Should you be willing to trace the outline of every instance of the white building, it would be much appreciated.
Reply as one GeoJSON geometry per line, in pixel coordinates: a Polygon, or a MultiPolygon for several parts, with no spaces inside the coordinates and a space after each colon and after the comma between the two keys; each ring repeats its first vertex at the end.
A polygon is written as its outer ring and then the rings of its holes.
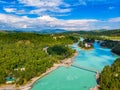
{"type": "Polygon", "coordinates": [[[91,45],[87,43],[85,43],[85,47],[91,47],[91,45]]]}

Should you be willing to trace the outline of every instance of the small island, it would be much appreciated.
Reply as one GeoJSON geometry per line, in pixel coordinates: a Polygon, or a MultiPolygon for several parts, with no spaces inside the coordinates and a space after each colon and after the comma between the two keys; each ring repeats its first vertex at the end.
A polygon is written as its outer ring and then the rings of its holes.
{"type": "Polygon", "coordinates": [[[94,39],[91,39],[87,38],[85,39],[84,39],[78,42],[80,43],[78,44],[81,49],[89,50],[94,48],[93,47],[94,39]]]}

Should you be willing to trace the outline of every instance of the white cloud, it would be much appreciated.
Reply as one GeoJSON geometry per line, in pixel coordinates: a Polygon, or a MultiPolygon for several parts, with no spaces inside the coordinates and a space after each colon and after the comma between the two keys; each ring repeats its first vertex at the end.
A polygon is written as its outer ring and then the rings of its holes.
{"type": "Polygon", "coordinates": [[[110,29],[112,27],[109,26],[105,26],[101,28],[102,30],[102,28],[105,29],[110,29]]]}
{"type": "Polygon", "coordinates": [[[27,28],[27,25],[25,24],[21,27],[23,28],[27,28]]]}
{"type": "Polygon", "coordinates": [[[15,8],[5,8],[4,6],[3,10],[8,13],[12,13],[21,14],[26,14],[25,10],[18,10],[15,8]]]}
{"type": "Polygon", "coordinates": [[[53,13],[51,14],[56,13],[67,13],[71,11],[71,10],[68,6],[70,5],[66,3],[62,0],[18,0],[19,2],[20,3],[26,6],[32,6],[36,8],[37,9],[30,10],[30,14],[34,14],[43,15],[49,13],[47,12],[52,12],[48,14],[50,14],[53,13]],[[63,8],[61,8],[62,5],[63,8]]]}
{"type": "Polygon", "coordinates": [[[112,18],[107,21],[111,22],[119,22],[120,24],[120,17],[115,17],[117,18],[112,18]]]}
{"type": "Polygon", "coordinates": [[[37,18],[44,21],[56,21],[57,19],[53,17],[47,16],[49,15],[45,15],[37,18]]]}
{"type": "Polygon", "coordinates": [[[17,16],[2,14],[0,14],[0,22],[5,23],[5,25],[12,26],[10,27],[17,28],[34,28],[32,29],[36,28],[40,28],[43,29],[47,27],[48,28],[52,28],[50,27],[55,28],[62,28],[66,29],[67,28],[71,29],[74,28],[78,29],[88,27],[90,25],[92,25],[90,24],[99,21],[94,19],[89,19],[73,20],[68,20],[58,19],[54,17],[49,17],[51,16],[46,15],[36,18],[29,18],[26,16],[19,17],[17,16]]]}
{"type": "MultiPolygon", "coordinates": [[[[5,27],[7,27],[7,29],[11,28],[16,29],[28,29],[33,30],[48,29],[52,29],[50,28],[56,29],[54,28],[60,29],[75,30],[89,30],[96,29],[107,28],[111,28],[120,27],[120,23],[114,22],[114,24],[113,24],[113,19],[110,19],[107,21],[102,21],[94,19],[87,19],[69,20],[58,19],[54,17],[50,17],[49,15],[45,15],[35,18],[30,18],[26,16],[18,16],[12,15],[0,14],[0,26],[5,27]],[[112,22],[110,22],[111,20],[112,20],[112,22]]],[[[114,19],[115,21],[115,18],[114,19]]]]}
{"type": "Polygon", "coordinates": [[[20,28],[25,27],[23,26],[27,23],[29,23],[25,21],[28,20],[30,21],[28,17],[24,16],[20,17],[12,15],[0,14],[0,22],[5,23],[5,25],[7,25],[11,27],[18,28],[20,28]]]}
{"type": "Polygon", "coordinates": [[[16,12],[16,9],[14,8],[3,8],[3,10],[9,13],[14,12],[16,12]]]}
{"type": "Polygon", "coordinates": [[[28,6],[42,7],[56,7],[61,5],[66,6],[70,6],[62,1],[64,0],[18,0],[19,2],[28,6]]]}
{"type": "Polygon", "coordinates": [[[61,9],[56,7],[54,8],[40,8],[35,10],[31,10],[30,13],[31,14],[36,14],[40,15],[45,14],[48,12],[46,11],[51,12],[53,12],[50,14],[54,13],[52,14],[59,12],[59,13],[63,13],[70,12],[71,11],[70,7],[69,9],[61,9]]]}
{"type": "Polygon", "coordinates": [[[79,0],[75,3],[71,4],[71,6],[83,6],[81,5],[86,6],[87,5],[87,1],[85,0],[79,0]]]}

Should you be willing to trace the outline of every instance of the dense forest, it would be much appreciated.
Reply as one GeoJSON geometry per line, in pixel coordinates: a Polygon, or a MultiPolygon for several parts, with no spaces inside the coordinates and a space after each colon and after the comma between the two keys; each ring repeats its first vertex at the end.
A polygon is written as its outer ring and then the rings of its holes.
{"type": "Polygon", "coordinates": [[[71,48],[67,46],[59,45],[54,45],[56,46],[49,47],[48,50],[48,54],[54,56],[56,55],[59,56],[60,60],[61,59],[67,58],[73,54],[71,53],[75,52],[73,49],[73,52],[71,51],[71,48]]]}
{"type": "Polygon", "coordinates": [[[105,35],[106,36],[120,36],[120,29],[108,30],[106,30],[102,29],[104,30],[100,30],[86,31],[78,31],[68,32],[71,33],[76,33],[82,35],[88,35],[92,37],[95,36],[97,37],[98,35],[101,36],[105,35]]]}
{"type": "Polygon", "coordinates": [[[116,53],[114,54],[120,55],[120,41],[114,41],[110,40],[107,40],[103,41],[101,44],[100,42],[100,46],[107,48],[110,48],[111,50],[111,52],[116,53]]]}
{"type": "Polygon", "coordinates": [[[71,44],[77,41],[78,41],[78,39],[77,37],[70,34],[66,35],[68,34],[61,35],[63,34],[42,34],[24,33],[14,33],[0,32],[0,84],[2,84],[6,82],[6,78],[10,78],[9,77],[14,79],[14,83],[17,85],[25,84],[28,81],[32,78],[36,76],[38,76],[45,72],[48,68],[52,67],[54,63],[59,63],[59,60],[72,56],[74,52],[75,51],[68,47],[68,44],[71,44]],[[44,50],[47,46],[48,51],[47,54],[45,50],[44,50]],[[57,50],[58,49],[60,50],[57,50]]]}
{"type": "Polygon", "coordinates": [[[104,30],[100,30],[86,31],[80,31],[66,32],[68,33],[72,33],[78,35],[82,36],[81,37],[94,39],[97,40],[120,40],[120,29],[108,30],[106,30],[102,29],[104,30]]]}
{"type": "MultiPolygon", "coordinates": [[[[102,30],[104,31],[85,31],[70,32],[59,34],[37,34],[33,33],[11,32],[7,32],[1,31],[0,34],[0,84],[2,84],[6,82],[8,77],[14,79],[14,83],[17,85],[21,85],[26,83],[32,78],[36,76],[38,76],[45,72],[48,68],[52,67],[54,63],[59,63],[60,61],[61,60],[68,57],[71,57],[75,51],[68,47],[68,45],[76,42],[79,40],[78,36],[85,38],[84,41],[80,41],[79,46],[84,48],[86,43],[89,45],[91,45],[91,47],[86,47],[89,48],[93,47],[92,43],[96,40],[96,39],[104,41],[101,44],[102,48],[103,47],[111,48],[113,53],[120,55],[120,42],[118,41],[112,41],[106,38],[102,35],[111,36],[119,36],[120,32],[120,30],[111,30],[107,31],[102,30]]],[[[103,89],[106,90],[108,89],[103,89]]]]}
{"type": "Polygon", "coordinates": [[[116,46],[112,48],[111,52],[116,53],[114,54],[120,55],[120,43],[116,45],[116,46]]]}
{"type": "Polygon", "coordinates": [[[108,66],[104,67],[104,68],[100,76],[100,84],[101,90],[120,90],[120,58],[119,58],[111,65],[113,66],[108,66]]]}

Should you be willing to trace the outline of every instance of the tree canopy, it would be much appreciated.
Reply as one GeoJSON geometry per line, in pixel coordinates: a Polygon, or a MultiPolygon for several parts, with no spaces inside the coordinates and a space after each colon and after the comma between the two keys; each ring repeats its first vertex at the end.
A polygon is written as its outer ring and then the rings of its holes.
{"type": "Polygon", "coordinates": [[[60,59],[63,59],[67,57],[72,56],[73,52],[74,51],[70,48],[64,46],[66,46],[69,44],[71,44],[78,40],[76,37],[70,34],[71,35],[53,34],[55,35],[47,34],[42,34],[24,33],[2,33],[1,31],[0,36],[0,84],[4,83],[6,82],[5,78],[7,77],[11,77],[15,78],[15,83],[18,85],[24,84],[32,78],[39,75],[43,73],[49,68],[53,66],[53,64],[59,62],[60,59]],[[50,50],[56,54],[49,55],[42,49],[45,47],[47,47],[45,46],[50,47],[50,50]],[[56,37],[56,39],[53,38],[56,37]],[[58,54],[60,55],[55,55],[58,54]],[[62,35],[62,39],[61,37],[62,35]],[[62,44],[62,48],[61,46],[62,44]],[[58,47],[59,46],[61,47],[58,47]],[[58,49],[60,50],[57,50],[58,49]]]}
{"type": "Polygon", "coordinates": [[[104,68],[100,76],[100,84],[101,90],[120,90],[120,58],[116,59],[116,61],[111,65],[113,66],[108,66],[104,67],[104,68]]]}

